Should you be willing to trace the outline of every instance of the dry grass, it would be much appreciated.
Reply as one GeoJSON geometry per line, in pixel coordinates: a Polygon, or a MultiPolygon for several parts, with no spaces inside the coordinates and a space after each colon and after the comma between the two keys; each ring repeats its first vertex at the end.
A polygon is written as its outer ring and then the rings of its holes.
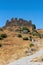
{"type": "MultiPolygon", "coordinates": [[[[3,40],[0,40],[0,42],[2,44],[2,47],[0,48],[0,64],[2,62],[2,60],[7,63],[11,62],[12,61],[16,60],[27,55],[25,54],[25,52],[29,48],[30,48],[29,45],[32,42],[28,40],[28,41],[23,40],[22,38],[19,38],[17,37],[18,32],[14,32],[14,31],[12,31],[10,32],[10,31],[8,31],[7,29],[3,31],[4,32],[0,31],[0,34],[5,33],[9,36],[3,40]],[[3,59],[1,60],[1,59],[3,59]]],[[[28,37],[28,36],[31,36],[29,34],[22,34],[23,37],[25,37],[25,36],[28,37]]],[[[40,41],[43,42],[43,39],[40,41]]],[[[13,28],[14,29],[14,27],[13,28]]],[[[16,27],[15,28],[16,28],[16,27]]],[[[43,44],[43,43],[42,43],[43,44]]],[[[35,47],[36,48],[36,47],[35,47]]],[[[3,64],[4,65],[4,64],[3,64]]]]}
{"type": "Polygon", "coordinates": [[[38,57],[37,57],[32,60],[32,62],[43,62],[43,55],[42,55],[38,57]]]}

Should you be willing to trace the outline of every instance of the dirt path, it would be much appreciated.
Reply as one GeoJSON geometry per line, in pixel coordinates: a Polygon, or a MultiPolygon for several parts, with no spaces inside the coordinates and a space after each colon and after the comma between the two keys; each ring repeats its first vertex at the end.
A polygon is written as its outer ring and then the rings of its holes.
{"type": "MultiPolygon", "coordinates": [[[[39,55],[43,54],[43,49],[39,51],[32,55],[25,57],[14,62],[12,62],[6,65],[29,65],[29,63],[31,63],[31,60],[36,57],[41,56],[39,55]]],[[[31,65],[32,64],[30,64],[30,65],[31,65]]],[[[35,65],[35,64],[34,63],[34,65],[35,65]]],[[[41,63],[41,65],[42,65],[42,64],[41,63]]]]}

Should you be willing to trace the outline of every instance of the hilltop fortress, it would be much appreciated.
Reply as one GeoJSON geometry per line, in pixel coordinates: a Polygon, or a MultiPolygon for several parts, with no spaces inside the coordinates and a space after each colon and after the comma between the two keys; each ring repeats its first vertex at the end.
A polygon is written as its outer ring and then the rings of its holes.
{"type": "Polygon", "coordinates": [[[24,20],[20,18],[21,19],[13,18],[12,17],[11,21],[7,20],[6,25],[7,26],[31,26],[32,25],[32,21],[30,20],[31,21],[24,20]]]}
{"type": "Polygon", "coordinates": [[[5,27],[19,26],[20,27],[25,26],[32,30],[32,28],[36,27],[35,26],[34,23],[33,25],[31,20],[28,21],[21,18],[17,19],[19,18],[13,18],[9,21],[8,19],[6,22],[5,27]]]}

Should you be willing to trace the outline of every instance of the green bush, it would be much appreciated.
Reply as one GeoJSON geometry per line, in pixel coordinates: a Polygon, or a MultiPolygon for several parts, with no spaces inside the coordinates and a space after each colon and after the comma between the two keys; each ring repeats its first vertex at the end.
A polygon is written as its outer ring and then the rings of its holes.
{"type": "Polygon", "coordinates": [[[31,47],[33,47],[35,45],[31,43],[30,46],[31,47]]]}
{"type": "Polygon", "coordinates": [[[19,35],[17,36],[21,38],[23,36],[21,34],[17,34],[19,35]]]}
{"type": "Polygon", "coordinates": [[[32,26],[32,30],[36,29],[36,25],[34,23],[32,26]]]}
{"type": "Polygon", "coordinates": [[[0,44],[0,47],[2,47],[2,44],[0,44]]]}
{"type": "Polygon", "coordinates": [[[8,36],[5,34],[1,34],[2,39],[3,38],[6,38],[8,36]]]}
{"type": "Polygon", "coordinates": [[[34,36],[38,36],[38,32],[33,31],[32,34],[34,36]]]}
{"type": "Polygon", "coordinates": [[[37,37],[41,38],[41,34],[36,31],[38,30],[33,30],[32,35],[35,36],[39,36],[37,37]]]}
{"type": "Polygon", "coordinates": [[[29,36],[29,40],[32,41],[32,36],[29,36]]]}
{"type": "Polygon", "coordinates": [[[29,40],[28,37],[24,37],[23,40],[29,40]]]}
{"type": "Polygon", "coordinates": [[[7,35],[5,34],[0,34],[0,40],[4,40],[2,39],[7,37],[7,35]]]}
{"type": "Polygon", "coordinates": [[[24,30],[28,30],[29,33],[31,31],[26,27],[22,27],[22,32],[24,30]]]}
{"type": "Polygon", "coordinates": [[[0,35],[0,40],[4,40],[3,39],[0,35]]]}

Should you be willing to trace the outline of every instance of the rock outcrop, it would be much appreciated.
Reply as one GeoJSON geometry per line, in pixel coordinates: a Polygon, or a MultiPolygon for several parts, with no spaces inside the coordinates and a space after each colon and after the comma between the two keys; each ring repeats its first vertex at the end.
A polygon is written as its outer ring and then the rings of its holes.
{"type": "Polygon", "coordinates": [[[10,27],[10,28],[14,26],[19,26],[20,29],[22,26],[28,27],[31,31],[35,29],[36,27],[34,24],[33,25],[31,20],[28,21],[21,18],[17,19],[19,18],[13,18],[9,21],[8,19],[6,22],[5,26],[3,26],[4,30],[6,27],[10,27]]]}
{"type": "Polygon", "coordinates": [[[21,19],[13,18],[12,17],[11,21],[7,20],[6,25],[7,26],[30,26],[28,27],[32,26],[32,21],[30,19],[29,21],[21,19]]]}

